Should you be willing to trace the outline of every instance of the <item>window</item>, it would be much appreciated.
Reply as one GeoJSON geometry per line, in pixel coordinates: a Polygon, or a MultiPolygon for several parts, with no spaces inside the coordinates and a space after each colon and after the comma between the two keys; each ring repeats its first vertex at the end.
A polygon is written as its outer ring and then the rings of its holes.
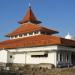
{"type": "Polygon", "coordinates": [[[35,31],[34,34],[38,34],[38,31],[35,31]]]}
{"type": "Polygon", "coordinates": [[[29,35],[33,35],[33,33],[29,33],[29,35]]]}
{"type": "Polygon", "coordinates": [[[9,37],[12,38],[14,38],[14,36],[9,37]]]}
{"type": "Polygon", "coordinates": [[[15,35],[15,38],[17,38],[17,35],[15,35]]]}
{"type": "Polygon", "coordinates": [[[47,53],[43,55],[31,55],[31,57],[48,57],[48,54],[47,53]]]}
{"type": "Polygon", "coordinates": [[[21,33],[19,36],[20,37],[22,37],[21,33]]]}
{"type": "Polygon", "coordinates": [[[51,33],[45,32],[41,32],[41,34],[51,35],[49,34],[51,33]]]}
{"type": "Polygon", "coordinates": [[[24,34],[24,36],[27,36],[27,34],[24,34]]]}
{"type": "Polygon", "coordinates": [[[41,32],[41,34],[47,34],[45,32],[41,32]]]}

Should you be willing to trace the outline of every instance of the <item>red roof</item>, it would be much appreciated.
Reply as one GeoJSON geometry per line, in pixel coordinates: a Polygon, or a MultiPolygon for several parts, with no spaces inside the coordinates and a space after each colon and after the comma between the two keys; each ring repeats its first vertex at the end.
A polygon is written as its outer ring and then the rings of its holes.
{"type": "Polygon", "coordinates": [[[50,34],[59,33],[57,31],[50,29],[44,27],[36,24],[30,23],[25,24],[27,23],[25,23],[23,24],[18,28],[12,32],[6,35],[7,36],[12,36],[20,34],[30,33],[34,31],[38,31],[38,30],[49,33],[50,34]]]}
{"type": "MultiPolygon", "coordinates": [[[[55,36],[47,35],[43,35],[41,34],[39,35],[27,37],[16,39],[8,40],[0,42],[0,48],[2,49],[3,48],[7,49],[14,48],[26,47],[30,47],[35,46],[33,47],[38,46],[42,46],[53,45],[57,45],[55,44],[60,45],[71,46],[75,47],[75,41],[62,38],[55,36]]],[[[10,37],[8,36],[13,36],[21,34],[30,33],[36,31],[47,32],[49,34],[59,33],[57,31],[43,27],[39,25],[37,25],[41,22],[37,20],[31,9],[31,7],[29,7],[25,16],[24,16],[23,20],[19,22],[21,24],[19,28],[16,29],[12,32],[6,35],[6,36],[10,37]]]]}
{"type": "Polygon", "coordinates": [[[61,44],[65,45],[63,44],[70,46],[74,46],[75,48],[75,40],[67,39],[61,38],[61,44]]]}
{"type": "Polygon", "coordinates": [[[0,43],[0,45],[2,45],[1,49],[2,47],[4,48],[8,49],[6,48],[15,48],[26,47],[30,47],[35,46],[33,47],[37,46],[41,46],[54,45],[60,45],[71,46],[75,47],[75,41],[62,38],[56,36],[43,35],[39,35],[35,36],[28,37],[17,39],[11,40],[7,40],[0,43]]]}
{"type": "Polygon", "coordinates": [[[0,44],[0,49],[3,49],[4,47],[4,45],[0,44]]]}
{"type": "Polygon", "coordinates": [[[28,22],[36,23],[37,24],[42,22],[40,21],[38,21],[33,12],[31,8],[32,7],[29,7],[26,13],[26,14],[22,20],[18,22],[21,24],[28,22]]]}

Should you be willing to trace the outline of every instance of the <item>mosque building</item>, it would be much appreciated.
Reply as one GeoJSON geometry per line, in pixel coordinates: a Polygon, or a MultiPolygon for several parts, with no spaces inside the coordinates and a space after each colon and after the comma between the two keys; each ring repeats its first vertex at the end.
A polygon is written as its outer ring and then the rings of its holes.
{"type": "Polygon", "coordinates": [[[38,20],[36,16],[34,14],[30,5],[27,10],[25,15],[22,20],[17,23],[19,23],[19,27],[11,32],[5,35],[10,39],[3,41],[1,41],[0,44],[0,62],[5,63],[10,63],[27,64],[42,64],[40,63],[52,64],[56,67],[61,66],[61,67],[66,66],[70,66],[75,64],[75,43],[74,39],[70,39],[73,38],[68,34],[65,38],[54,35],[55,34],[59,33],[58,31],[51,29],[48,28],[43,26],[44,25],[41,25],[42,22],[38,20]]]}

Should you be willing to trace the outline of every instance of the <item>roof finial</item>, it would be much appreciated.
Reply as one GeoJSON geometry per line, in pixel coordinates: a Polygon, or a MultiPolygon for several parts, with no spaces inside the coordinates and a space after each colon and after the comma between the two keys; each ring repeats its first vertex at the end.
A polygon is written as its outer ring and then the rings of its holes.
{"type": "Polygon", "coordinates": [[[31,7],[31,0],[29,2],[29,7],[31,7]]]}
{"type": "Polygon", "coordinates": [[[70,35],[69,31],[67,35],[70,35]]]}
{"type": "Polygon", "coordinates": [[[29,7],[31,7],[31,3],[29,1],[29,7]]]}

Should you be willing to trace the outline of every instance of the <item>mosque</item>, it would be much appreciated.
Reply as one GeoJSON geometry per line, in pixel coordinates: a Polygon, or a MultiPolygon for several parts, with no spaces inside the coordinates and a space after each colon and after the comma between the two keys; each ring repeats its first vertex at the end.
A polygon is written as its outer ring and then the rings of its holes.
{"type": "Polygon", "coordinates": [[[43,26],[44,25],[41,25],[42,22],[38,20],[36,16],[34,14],[31,7],[30,5],[27,9],[26,13],[22,20],[17,23],[19,23],[19,27],[11,32],[5,35],[10,39],[2,41],[0,43],[0,62],[3,63],[9,63],[26,64],[42,64],[40,63],[53,64],[55,67],[62,66],[60,67],[75,65],[75,39],[70,36],[69,34],[65,37],[64,38],[62,37],[57,36],[54,34],[60,33],[58,31],[51,29],[48,28],[43,26]]]}

